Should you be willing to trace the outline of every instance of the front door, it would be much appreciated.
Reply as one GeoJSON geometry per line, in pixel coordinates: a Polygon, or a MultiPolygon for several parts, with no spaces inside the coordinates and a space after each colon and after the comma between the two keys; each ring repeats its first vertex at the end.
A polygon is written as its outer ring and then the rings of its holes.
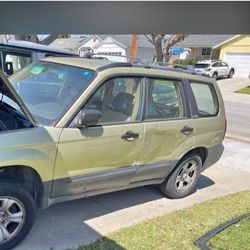
{"type": "Polygon", "coordinates": [[[57,196],[69,194],[77,194],[92,191],[101,192],[104,190],[120,187],[127,186],[135,172],[135,165],[142,145],[144,134],[144,128],[141,122],[141,118],[143,90],[142,85],[143,78],[135,77],[115,77],[104,82],[95,92],[83,106],[83,109],[98,109],[101,113],[101,117],[96,125],[80,129],[68,127],[63,129],[60,140],[56,162],[52,196],[57,196]]]}

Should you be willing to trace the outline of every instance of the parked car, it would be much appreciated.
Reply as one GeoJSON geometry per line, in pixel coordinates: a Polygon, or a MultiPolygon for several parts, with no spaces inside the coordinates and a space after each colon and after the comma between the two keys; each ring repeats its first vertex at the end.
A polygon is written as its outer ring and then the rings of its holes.
{"type": "Polygon", "coordinates": [[[11,75],[22,68],[33,62],[49,56],[78,56],[77,54],[67,50],[59,49],[44,45],[42,45],[30,42],[24,41],[9,40],[5,42],[0,42],[0,71],[2,70],[7,76],[11,75]]]}
{"type": "Polygon", "coordinates": [[[226,62],[219,60],[209,60],[205,61],[200,61],[198,62],[194,65],[195,69],[196,72],[200,72],[205,74],[215,79],[222,77],[225,77],[232,78],[235,72],[235,70],[234,68],[229,66],[226,62]]]}
{"type": "Polygon", "coordinates": [[[226,123],[223,101],[220,91],[214,79],[165,67],[136,65],[129,63],[116,63],[105,60],[98,60],[64,57],[50,57],[34,63],[22,69],[7,79],[0,73],[0,90],[1,94],[0,111],[0,244],[1,250],[14,248],[27,234],[31,228],[38,208],[46,208],[56,203],[134,187],[157,184],[165,196],[178,199],[191,194],[195,189],[200,173],[218,161],[223,151],[222,143],[225,135],[226,123]]]}

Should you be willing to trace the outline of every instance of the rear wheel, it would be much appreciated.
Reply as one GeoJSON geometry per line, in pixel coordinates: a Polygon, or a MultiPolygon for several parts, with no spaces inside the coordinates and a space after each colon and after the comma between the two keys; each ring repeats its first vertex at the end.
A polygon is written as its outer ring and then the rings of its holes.
{"type": "Polygon", "coordinates": [[[193,154],[186,157],[180,162],[175,170],[170,177],[169,177],[160,185],[160,189],[164,195],[170,198],[176,199],[185,197],[192,193],[196,186],[198,178],[200,174],[202,163],[200,156],[195,154],[193,154]]]}
{"type": "Polygon", "coordinates": [[[8,183],[0,183],[0,249],[3,250],[11,249],[23,240],[30,230],[34,222],[35,216],[35,203],[33,198],[29,192],[27,191],[20,185],[12,182],[8,183]]]}
{"type": "Polygon", "coordinates": [[[234,73],[233,69],[232,71],[231,69],[228,76],[228,78],[232,78],[234,73]]]}
{"type": "Polygon", "coordinates": [[[217,80],[218,76],[217,72],[216,74],[215,72],[212,76],[213,79],[217,80]]]}

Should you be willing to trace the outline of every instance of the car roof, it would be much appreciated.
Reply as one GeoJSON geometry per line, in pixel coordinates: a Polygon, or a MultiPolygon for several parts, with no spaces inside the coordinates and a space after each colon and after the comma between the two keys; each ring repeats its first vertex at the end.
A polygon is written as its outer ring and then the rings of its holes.
{"type": "Polygon", "coordinates": [[[47,57],[42,59],[42,61],[44,61],[58,63],[73,66],[77,67],[86,68],[94,70],[96,70],[99,68],[112,64],[112,62],[107,60],[95,59],[89,59],[78,57],[47,57]]]}
{"type": "Polygon", "coordinates": [[[0,46],[10,47],[22,49],[34,50],[39,51],[50,52],[66,54],[73,55],[77,55],[76,53],[63,49],[54,48],[49,46],[35,43],[27,41],[11,40],[7,40],[9,41],[0,41],[0,46]]]}
{"type": "Polygon", "coordinates": [[[202,60],[195,63],[198,64],[203,64],[204,63],[209,64],[217,62],[222,62],[222,60],[202,60]]]}
{"type": "Polygon", "coordinates": [[[123,68],[123,71],[127,73],[129,68],[129,72],[134,73],[150,74],[157,75],[157,74],[162,75],[166,75],[170,77],[181,78],[195,79],[204,78],[205,81],[210,81],[212,80],[205,75],[193,71],[193,72],[186,70],[173,68],[169,68],[165,66],[161,66],[150,64],[143,64],[137,63],[135,64],[127,62],[116,62],[107,60],[97,59],[90,59],[78,57],[51,57],[47,57],[42,59],[41,61],[51,62],[61,64],[78,67],[98,71],[103,71],[108,69],[123,68]]]}

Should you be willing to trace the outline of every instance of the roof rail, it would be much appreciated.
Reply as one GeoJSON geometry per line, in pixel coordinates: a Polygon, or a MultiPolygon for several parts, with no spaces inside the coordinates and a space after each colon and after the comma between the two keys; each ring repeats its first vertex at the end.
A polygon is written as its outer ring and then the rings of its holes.
{"type": "Polygon", "coordinates": [[[119,55],[114,55],[107,53],[95,53],[89,52],[84,54],[83,58],[92,59],[96,59],[97,57],[97,60],[99,55],[100,58],[101,59],[108,59],[104,57],[100,57],[101,56],[106,56],[119,57],[129,59],[129,62],[134,63],[143,63],[141,59],[132,57],[131,56],[119,55]]]}
{"type": "Polygon", "coordinates": [[[113,62],[115,63],[111,63],[104,66],[102,66],[97,69],[98,71],[102,71],[110,68],[123,67],[132,67],[133,65],[132,63],[126,62],[113,62]]]}

